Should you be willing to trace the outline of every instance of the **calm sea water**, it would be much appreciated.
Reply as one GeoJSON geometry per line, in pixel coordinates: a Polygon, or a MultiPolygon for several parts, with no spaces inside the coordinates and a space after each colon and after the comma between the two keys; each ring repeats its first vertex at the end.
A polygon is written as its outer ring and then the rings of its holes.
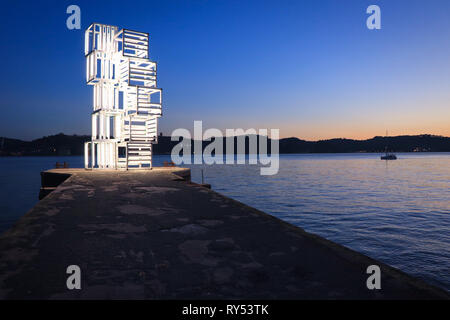
{"type": "MultiPolygon", "coordinates": [[[[381,161],[378,154],[324,154],[280,155],[280,172],[274,176],[261,176],[257,165],[191,165],[193,181],[200,182],[202,169],[205,181],[211,184],[214,190],[287,221],[304,229],[368,255],[450,291],[450,153],[398,154],[398,161],[381,161]]],[[[73,167],[81,167],[83,163],[82,157],[24,157],[20,158],[0,158],[0,231],[7,229],[37,202],[40,180],[39,172],[53,167],[56,161],[66,161],[73,167]]],[[[155,156],[153,165],[161,165],[170,156],[155,156]]]]}

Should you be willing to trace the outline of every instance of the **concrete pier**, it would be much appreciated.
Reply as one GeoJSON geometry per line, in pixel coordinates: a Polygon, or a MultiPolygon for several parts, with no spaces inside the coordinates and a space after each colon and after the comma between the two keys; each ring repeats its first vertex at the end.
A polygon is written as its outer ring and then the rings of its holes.
{"type": "Polygon", "coordinates": [[[71,169],[56,169],[43,173],[42,200],[11,229],[0,236],[0,297],[4,299],[436,299],[449,299],[448,293],[365,256],[317,236],[206,188],[190,182],[190,170],[178,168],[156,168],[150,171],[91,171],[71,169]],[[381,267],[381,290],[369,290],[366,285],[368,266],[376,264],[381,267]],[[81,290],[67,290],[68,265],[78,265],[81,270],[81,290]]]}

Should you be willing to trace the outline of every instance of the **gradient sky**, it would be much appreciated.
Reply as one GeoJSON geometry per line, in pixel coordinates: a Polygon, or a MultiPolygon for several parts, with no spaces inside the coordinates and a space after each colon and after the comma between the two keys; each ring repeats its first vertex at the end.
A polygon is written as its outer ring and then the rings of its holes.
{"type": "Polygon", "coordinates": [[[387,129],[390,135],[429,133],[450,136],[450,0],[388,0],[230,1],[213,0],[207,1],[118,1],[2,1],[1,15],[0,86],[0,136],[29,139],[62,132],[69,134],[90,134],[92,87],[85,85],[84,30],[92,22],[106,23],[150,33],[150,58],[158,63],[158,86],[163,88],[163,116],[160,120],[160,129],[166,135],[176,128],[193,129],[193,120],[203,120],[203,128],[279,128],[281,137],[293,136],[310,140],[338,137],[362,139],[384,134],[387,129]],[[366,29],[366,8],[371,4],[380,5],[382,15],[382,29],[373,31],[366,29]],[[67,30],[66,25],[66,7],[75,3],[81,7],[81,30],[67,30]]]}

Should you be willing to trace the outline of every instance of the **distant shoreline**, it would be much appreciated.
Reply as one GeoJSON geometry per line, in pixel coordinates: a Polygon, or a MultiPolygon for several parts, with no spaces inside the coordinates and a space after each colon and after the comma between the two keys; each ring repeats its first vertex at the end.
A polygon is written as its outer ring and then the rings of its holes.
{"type": "MultiPolygon", "coordinates": [[[[310,152],[288,153],[279,153],[279,155],[329,155],[333,154],[340,155],[351,154],[355,155],[360,154],[362,155],[367,154],[384,154],[384,150],[379,152],[310,152]]],[[[48,154],[37,154],[15,155],[10,154],[6,155],[0,154],[0,158],[25,157],[73,157],[84,156],[84,154],[72,154],[68,155],[48,154]]],[[[450,151],[404,151],[400,152],[394,152],[400,154],[419,154],[450,153],[450,151]]],[[[169,156],[172,153],[153,153],[159,156],[165,155],[169,156]]],[[[216,154],[219,155],[227,155],[225,154],[216,154]]],[[[253,155],[259,155],[257,154],[250,154],[253,155]]],[[[249,155],[247,152],[245,155],[249,155]]],[[[241,155],[240,153],[236,155],[241,155]]]]}
{"type": "MultiPolygon", "coordinates": [[[[279,139],[279,154],[318,154],[322,153],[326,154],[335,153],[384,153],[387,147],[390,152],[402,153],[425,152],[450,152],[450,137],[439,136],[424,134],[423,135],[382,137],[380,136],[364,140],[355,140],[342,138],[314,141],[308,141],[297,138],[287,138],[279,139]]],[[[85,135],[84,136],[74,135],[57,134],[30,141],[22,141],[22,140],[0,137],[0,156],[58,156],[71,155],[75,156],[84,154],[84,143],[91,140],[91,136],[85,135]]],[[[179,141],[171,141],[171,136],[164,136],[160,135],[158,138],[158,143],[153,146],[153,153],[159,155],[170,154],[174,146],[180,143],[179,141]]],[[[248,153],[249,136],[246,135],[245,144],[246,155],[248,153]]],[[[216,154],[227,153],[225,141],[222,141],[223,151],[216,154]]],[[[237,154],[237,137],[234,137],[234,153],[237,154]]],[[[202,149],[212,142],[206,141],[202,141],[202,149]]],[[[191,155],[193,150],[194,141],[190,139],[191,149],[191,155]]],[[[268,143],[268,152],[271,153],[270,143],[268,143]]],[[[259,136],[251,136],[259,140],[259,136]]]]}

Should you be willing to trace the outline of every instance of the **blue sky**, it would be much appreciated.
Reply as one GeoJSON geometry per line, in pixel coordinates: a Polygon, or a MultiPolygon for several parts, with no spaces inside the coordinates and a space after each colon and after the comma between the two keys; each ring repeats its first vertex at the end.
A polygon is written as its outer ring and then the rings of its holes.
{"type": "Polygon", "coordinates": [[[90,134],[92,87],[85,85],[84,30],[93,21],[148,32],[150,36],[150,58],[158,63],[158,85],[163,88],[164,114],[160,121],[160,129],[166,134],[179,127],[192,129],[194,120],[204,120],[203,128],[279,128],[281,137],[295,136],[311,140],[336,137],[365,138],[384,134],[387,129],[391,135],[430,133],[450,136],[450,0],[413,1],[391,0],[230,1],[111,1],[104,1],[2,2],[0,34],[2,39],[1,62],[0,136],[29,139],[62,132],[69,134],[90,134]],[[81,30],[67,30],[66,25],[66,7],[75,3],[81,7],[81,30]],[[381,7],[382,30],[366,29],[366,9],[372,3],[381,7]]]}

